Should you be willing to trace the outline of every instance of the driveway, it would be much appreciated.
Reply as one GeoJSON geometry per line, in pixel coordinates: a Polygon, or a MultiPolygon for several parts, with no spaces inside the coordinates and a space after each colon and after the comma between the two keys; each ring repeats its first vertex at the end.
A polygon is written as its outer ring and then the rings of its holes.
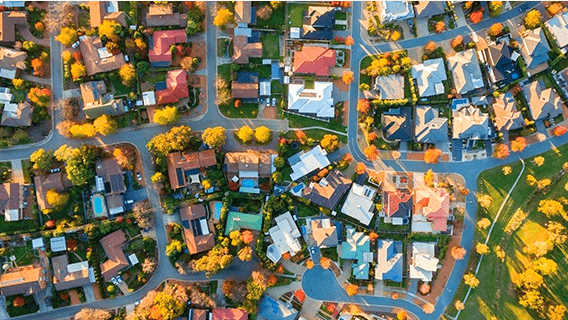
{"type": "Polygon", "coordinates": [[[420,19],[416,19],[417,29],[417,36],[419,37],[423,37],[429,35],[428,26],[428,18],[418,18],[420,19]]]}
{"type": "Polygon", "coordinates": [[[147,193],[146,188],[142,188],[137,190],[133,188],[133,178],[132,171],[129,170],[125,172],[128,182],[127,189],[124,195],[124,201],[130,200],[134,200],[134,203],[132,204],[125,205],[127,211],[131,209],[132,209],[133,205],[137,202],[146,200],[148,197],[147,193]]]}
{"type": "Polygon", "coordinates": [[[542,120],[537,120],[535,123],[537,131],[537,132],[541,133],[547,136],[547,131],[546,127],[544,123],[544,120],[540,119],[542,120]]]}
{"type": "Polygon", "coordinates": [[[462,140],[460,139],[452,139],[451,143],[452,149],[452,155],[453,161],[462,161],[462,140]]]}
{"type": "Polygon", "coordinates": [[[97,301],[94,293],[92,284],[90,284],[82,286],[85,296],[86,302],[89,303],[97,301]]]}
{"type": "Polygon", "coordinates": [[[6,310],[6,297],[2,295],[1,297],[0,295],[0,319],[9,319],[10,317],[6,310]]]}
{"type": "Polygon", "coordinates": [[[15,160],[11,160],[12,177],[12,181],[13,183],[17,183],[24,184],[24,175],[22,167],[22,163],[21,160],[17,159],[15,160]]]}

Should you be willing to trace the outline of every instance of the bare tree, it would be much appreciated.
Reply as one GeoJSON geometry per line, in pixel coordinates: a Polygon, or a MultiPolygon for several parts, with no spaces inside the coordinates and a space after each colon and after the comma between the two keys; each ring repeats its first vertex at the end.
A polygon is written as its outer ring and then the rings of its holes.
{"type": "Polygon", "coordinates": [[[133,212],[138,224],[141,228],[146,229],[152,226],[153,220],[153,214],[151,210],[151,206],[148,200],[144,200],[146,201],[141,201],[136,203],[133,207],[133,212]]]}
{"type": "Polygon", "coordinates": [[[69,25],[73,22],[74,16],[74,12],[73,7],[70,3],[66,1],[60,2],[50,2],[49,7],[43,21],[47,32],[51,33],[55,33],[62,27],[69,25]]]}
{"type": "Polygon", "coordinates": [[[142,264],[142,271],[147,274],[153,273],[155,271],[156,267],[156,263],[154,259],[152,258],[146,258],[142,264]]]}
{"type": "Polygon", "coordinates": [[[77,320],[107,320],[111,318],[111,314],[107,311],[98,309],[94,309],[84,308],[86,309],[82,309],[75,315],[74,319],[77,320]]]}

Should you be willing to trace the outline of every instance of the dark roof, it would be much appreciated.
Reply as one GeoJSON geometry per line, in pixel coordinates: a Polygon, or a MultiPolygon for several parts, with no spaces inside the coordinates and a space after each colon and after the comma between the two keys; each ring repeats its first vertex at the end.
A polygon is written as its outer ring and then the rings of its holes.
{"type": "Polygon", "coordinates": [[[382,124],[386,134],[385,137],[388,140],[394,140],[409,141],[413,139],[412,128],[412,121],[411,114],[412,112],[410,107],[404,107],[402,108],[393,108],[386,112],[382,112],[381,118],[382,124]]]}
{"type": "Polygon", "coordinates": [[[352,181],[346,177],[338,170],[334,170],[318,183],[313,183],[304,189],[303,197],[318,205],[322,206],[331,210],[335,208],[340,199],[347,191],[351,185],[352,181]]]}
{"type": "Polygon", "coordinates": [[[501,81],[505,81],[505,83],[509,83],[516,79],[521,77],[521,71],[517,66],[515,61],[513,61],[511,57],[514,49],[509,46],[506,43],[502,42],[490,46],[486,49],[488,54],[488,60],[489,64],[493,67],[493,71],[495,78],[497,82],[501,81]]]}
{"type": "Polygon", "coordinates": [[[312,6],[314,7],[309,7],[308,16],[312,24],[307,24],[303,25],[303,29],[302,36],[303,39],[324,40],[328,40],[332,39],[333,35],[333,25],[335,21],[335,11],[330,7],[322,7],[312,6]]]}

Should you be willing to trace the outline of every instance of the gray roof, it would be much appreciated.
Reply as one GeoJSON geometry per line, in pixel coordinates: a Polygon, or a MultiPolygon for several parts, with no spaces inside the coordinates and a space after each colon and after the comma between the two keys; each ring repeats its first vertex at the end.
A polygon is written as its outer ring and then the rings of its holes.
{"type": "Polygon", "coordinates": [[[415,109],[416,116],[415,117],[415,136],[417,142],[426,143],[431,143],[447,141],[448,139],[448,118],[439,118],[438,110],[429,106],[417,106],[415,109]]]}
{"type": "Polygon", "coordinates": [[[455,56],[447,57],[448,67],[452,73],[454,86],[458,93],[463,94],[484,86],[481,69],[480,68],[478,59],[475,48],[456,53],[455,56]]]}
{"type": "Polygon", "coordinates": [[[524,120],[521,111],[518,110],[516,105],[515,100],[511,93],[507,92],[506,94],[502,94],[495,98],[493,105],[495,116],[495,125],[498,130],[512,130],[520,128],[524,126],[524,120]]]}
{"type": "Polygon", "coordinates": [[[560,97],[553,92],[552,88],[546,88],[543,81],[535,81],[523,86],[522,90],[530,110],[533,120],[543,119],[549,116],[554,117],[562,114],[562,101],[560,97]]]}
{"type": "Polygon", "coordinates": [[[550,48],[543,30],[540,27],[533,30],[527,30],[525,35],[522,39],[522,45],[521,52],[526,64],[528,69],[534,68],[539,65],[549,60],[548,53],[550,50],[550,48]]]}
{"type": "Polygon", "coordinates": [[[446,80],[447,78],[443,57],[435,59],[427,60],[420,64],[412,66],[412,76],[416,81],[420,97],[425,97],[437,95],[444,93],[444,87],[442,81],[446,80]]]}
{"type": "Polygon", "coordinates": [[[393,108],[388,110],[387,112],[383,112],[381,116],[381,120],[383,128],[385,131],[385,138],[388,140],[392,140],[409,141],[413,139],[412,132],[412,125],[411,108],[407,107],[401,108],[393,108]]]}
{"type": "Polygon", "coordinates": [[[393,75],[381,76],[376,77],[374,86],[374,90],[379,92],[380,99],[404,99],[404,88],[405,82],[403,76],[391,74],[393,75]]]}
{"type": "Polygon", "coordinates": [[[433,16],[438,15],[445,13],[446,5],[446,1],[418,1],[418,3],[414,5],[415,13],[415,18],[429,18],[433,16]]]}
{"type": "Polygon", "coordinates": [[[319,183],[314,183],[304,189],[303,197],[320,206],[333,210],[338,203],[340,199],[348,190],[351,185],[351,180],[346,177],[338,170],[331,171],[327,177],[321,179],[319,183]]]}

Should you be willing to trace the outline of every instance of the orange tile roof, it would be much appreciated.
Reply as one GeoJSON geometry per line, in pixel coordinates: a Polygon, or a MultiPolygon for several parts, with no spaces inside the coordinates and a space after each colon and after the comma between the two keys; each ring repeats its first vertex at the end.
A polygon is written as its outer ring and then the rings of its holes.
{"type": "Polygon", "coordinates": [[[335,50],[324,47],[303,46],[302,51],[296,51],[294,54],[294,64],[293,69],[295,73],[315,74],[321,76],[329,76],[331,67],[335,66],[336,62],[336,55],[335,50]]]}
{"type": "Polygon", "coordinates": [[[186,182],[185,171],[194,169],[210,167],[218,163],[217,161],[214,149],[205,150],[194,152],[173,152],[168,155],[167,160],[168,174],[171,188],[174,190],[186,186],[186,182]],[[179,183],[177,173],[178,169],[180,170],[183,178],[183,184],[179,183]]]}
{"type": "MultiPolygon", "coordinates": [[[[202,218],[206,218],[206,214],[205,207],[201,204],[180,208],[180,217],[182,221],[182,225],[184,230],[185,239],[190,255],[208,250],[215,246],[214,234],[207,230],[208,234],[196,234],[196,230],[192,228],[191,221],[195,220],[199,220],[202,218]]],[[[209,228],[208,223],[206,228],[209,228]]]]}
{"type": "Polygon", "coordinates": [[[0,276],[0,294],[7,296],[19,294],[30,295],[42,290],[46,287],[46,276],[43,268],[37,268],[31,265],[27,266],[21,267],[13,271],[11,270],[1,275],[0,276]]]}
{"type": "Polygon", "coordinates": [[[178,70],[171,70],[167,72],[166,84],[167,88],[164,90],[156,91],[156,96],[157,104],[165,104],[178,102],[180,99],[187,98],[189,95],[188,91],[187,78],[186,72],[183,68],[178,70]]]}
{"type": "Polygon", "coordinates": [[[153,48],[150,49],[148,54],[150,62],[171,62],[172,58],[172,54],[170,50],[170,46],[179,43],[187,43],[187,35],[185,30],[178,30],[155,31],[153,34],[153,48]]]}
{"type": "Polygon", "coordinates": [[[214,309],[212,313],[212,320],[247,320],[248,318],[248,314],[245,310],[237,309],[233,308],[235,309],[214,309]]]}

